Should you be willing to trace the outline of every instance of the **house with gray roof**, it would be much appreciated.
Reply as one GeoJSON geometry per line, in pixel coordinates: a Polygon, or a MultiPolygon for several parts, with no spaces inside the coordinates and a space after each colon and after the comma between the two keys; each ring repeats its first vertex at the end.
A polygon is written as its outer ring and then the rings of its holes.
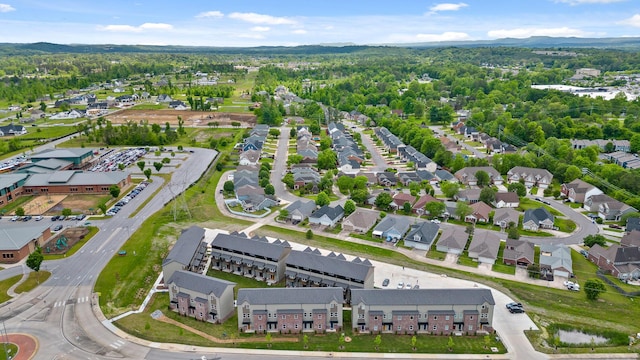
{"type": "Polygon", "coordinates": [[[91,161],[94,158],[93,149],[81,148],[71,148],[57,149],[47,149],[31,155],[30,156],[31,161],[35,163],[41,161],[51,159],[56,159],[65,160],[73,163],[73,169],[81,169],[91,161]]]}
{"type": "Polygon", "coordinates": [[[289,287],[291,288],[262,288],[250,289],[244,288],[238,290],[237,302],[238,328],[241,332],[252,333],[278,332],[283,334],[307,332],[323,333],[327,331],[340,331],[343,326],[343,305],[344,301],[343,290],[338,287],[304,288],[289,287]]]}
{"type": "Polygon", "coordinates": [[[606,221],[619,221],[625,214],[630,213],[636,212],[638,210],[620,201],[614,199],[614,200],[603,203],[599,205],[598,210],[598,216],[602,219],[606,221]]]}
{"type": "Polygon", "coordinates": [[[47,240],[51,237],[51,230],[48,224],[42,222],[33,224],[17,224],[9,226],[0,226],[0,263],[5,264],[12,264],[17,263],[30,255],[36,248],[44,245],[47,240]]]}
{"type": "Polygon", "coordinates": [[[472,189],[463,189],[459,190],[457,194],[454,197],[455,200],[464,202],[468,204],[472,204],[477,203],[480,199],[480,194],[481,190],[476,188],[472,189]]]}
{"type": "Polygon", "coordinates": [[[557,276],[564,278],[570,278],[573,273],[572,266],[571,249],[563,244],[540,244],[540,273],[541,279],[545,279],[549,281],[553,281],[554,277],[557,276]]]}
{"type": "Polygon", "coordinates": [[[553,176],[548,170],[544,169],[517,166],[510,169],[507,173],[507,177],[508,183],[520,182],[522,180],[527,188],[538,187],[543,189],[548,188],[551,183],[553,176]]]}
{"type": "Polygon", "coordinates": [[[243,151],[239,156],[239,165],[256,165],[259,163],[260,159],[260,151],[256,150],[246,150],[248,151],[243,151]]]}
{"type": "Polygon", "coordinates": [[[413,224],[407,234],[404,238],[404,245],[416,249],[428,251],[430,248],[433,242],[437,237],[440,229],[439,225],[431,222],[425,222],[424,221],[413,224]]]}
{"type": "Polygon", "coordinates": [[[521,240],[507,239],[505,244],[505,248],[503,252],[503,260],[504,264],[515,266],[526,267],[534,263],[535,245],[530,242],[525,240],[521,240]]]}
{"type": "Polygon", "coordinates": [[[512,221],[518,227],[520,213],[512,208],[500,208],[494,210],[493,221],[494,225],[498,226],[504,229],[508,227],[512,221]]]}
{"type": "Polygon", "coordinates": [[[464,250],[469,237],[465,230],[459,227],[449,227],[444,229],[436,245],[436,250],[438,251],[450,253],[457,255],[460,255],[464,250]]]}
{"type": "Polygon", "coordinates": [[[490,289],[470,288],[472,289],[429,289],[401,290],[395,289],[383,290],[379,289],[367,290],[354,289],[351,293],[352,315],[352,324],[354,332],[377,334],[381,333],[412,334],[423,333],[427,334],[450,335],[456,333],[461,333],[473,335],[480,331],[493,332],[493,318],[495,302],[490,289]]]}
{"type": "Polygon", "coordinates": [[[594,195],[603,194],[603,192],[598,188],[580,179],[576,179],[568,183],[562,184],[561,189],[561,194],[572,202],[577,203],[583,203],[590,197],[594,195]]]}
{"type": "Polygon", "coordinates": [[[339,221],[343,218],[344,214],[344,210],[342,206],[338,205],[334,207],[328,206],[330,205],[326,205],[313,212],[309,218],[309,222],[310,224],[326,226],[331,227],[335,227],[339,221]]]}
{"type": "Polygon", "coordinates": [[[480,171],[486,172],[489,176],[489,184],[500,185],[504,182],[499,172],[494,168],[490,166],[481,166],[479,167],[466,167],[459,170],[455,173],[455,177],[463,184],[466,185],[473,186],[477,185],[477,181],[476,174],[480,171]]]}
{"type": "Polygon", "coordinates": [[[286,285],[289,287],[339,287],[344,289],[346,294],[348,290],[356,288],[373,288],[374,284],[374,267],[368,259],[355,258],[349,262],[344,255],[331,252],[330,254],[324,255],[317,249],[312,249],[308,247],[304,251],[292,250],[286,258],[286,285]]]}
{"type": "Polygon", "coordinates": [[[640,278],[640,247],[636,246],[627,247],[615,244],[607,248],[602,247],[596,243],[589,251],[588,255],[588,259],[597,265],[599,269],[616,277],[621,280],[636,280],[640,278]]]}
{"type": "Polygon", "coordinates": [[[211,244],[211,265],[212,269],[219,270],[251,278],[260,281],[265,281],[269,284],[273,284],[278,282],[283,279],[285,270],[285,260],[291,249],[290,244],[286,241],[276,240],[271,242],[265,237],[254,237],[250,238],[243,234],[235,233],[227,234],[219,233],[213,240],[211,244]]]}
{"type": "Polygon", "coordinates": [[[395,242],[403,238],[409,229],[411,224],[409,218],[402,216],[397,216],[389,215],[380,221],[380,222],[374,229],[372,233],[373,237],[379,237],[384,239],[387,241],[391,241],[395,242]]]}
{"type": "MultiPolygon", "coordinates": [[[[640,232],[640,218],[638,217],[629,217],[626,222],[625,229],[626,232],[628,233],[634,230],[639,230],[640,232]]],[[[2,188],[0,185],[0,189],[2,188]]]]}
{"type": "Polygon", "coordinates": [[[523,229],[526,230],[537,231],[540,229],[553,229],[554,225],[554,217],[545,207],[538,208],[525,210],[523,218],[523,229]]]}
{"type": "Polygon", "coordinates": [[[26,128],[22,125],[10,123],[10,124],[2,126],[0,126],[0,136],[19,135],[23,135],[27,133],[27,132],[26,128]]]}
{"type": "Polygon", "coordinates": [[[455,181],[456,179],[454,175],[453,174],[446,170],[441,169],[435,171],[434,174],[438,181],[438,182],[445,181],[455,181]]]}
{"type": "Polygon", "coordinates": [[[285,208],[288,212],[288,217],[291,221],[296,222],[301,222],[308,218],[313,212],[316,208],[315,202],[311,200],[304,202],[301,200],[297,200],[285,208]]]}
{"type": "Polygon", "coordinates": [[[468,249],[468,253],[469,257],[479,262],[493,265],[497,258],[501,240],[496,232],[478,229],[474,231],[471,242],[468,249]]]}
{"type": "Polygon", "coordinates": [[[201,227],[193,226],[182,232],[162,264],[163,270],[163,276],[166,282],[169,280],[175,271],[184,270],[195,272],[201,272],[205,270],[207,245],[204,239],[205,230],[201,227]]]}
{"type": "Polygon", "coordinates": [[[349,232],[362,233],[366,233],[376,224],[381,214],[377,211],[358,208],[356,210],[342,221],[342,230],[349,232]]]}
{"type": "Polygon", "coordinates": [[[497,192],[495,195],[495,199],[492,204],[497,208],[515,208],[520,205],[520,201],[518,196],[516,192],[497,192]]]}
{"type": "Polygon", "coordinates": [[[195,318],[197,320],[215,323],[222,323],[234,314],[234,291],[235,283],[201,274],[191,272],[183,270],[176,270],[169,279],[166,284],[169,290],[170,302],[170,309],[177,312],[181,315],[195,318]]]}

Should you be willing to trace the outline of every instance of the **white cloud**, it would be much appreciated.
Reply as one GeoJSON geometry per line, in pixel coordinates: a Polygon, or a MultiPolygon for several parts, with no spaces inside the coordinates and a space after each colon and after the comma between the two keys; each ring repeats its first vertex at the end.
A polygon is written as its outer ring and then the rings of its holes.
{"type": "Polygon", "coordinates": [[[635,14],[630,18],[623,20],[619,22],[620,24],[627,25],[635,27],[640,27],[640,14],[635,14]]]}
{"type": "Polygon", "coordinates": [[[583,37],[587,35],[584,31],[577,29],[565,27],[559,28],[522,28],[489,30],[487,34],[490,38],[525,38],[535,36],[564,37],[583,37]]]}
{"type": "Polygon", "coordinates": [[[258,39],[264,39],[264,35],[262,34],[257,33],[253,34],[249,33],[242,33],[244,34],[239,34],[235,36],[239,38],[258,39]]]}
{"type": "Polygon", "coordinates": [[[469,39],[471,37],[467,33],[461,32],[445,32],[440,34],[417,34],[416,37],[418,40],[431,42],[452,41],[456,41],[469,39]]]}
{"type": "Polygon", "coordinates": [[[441,11],[456,11],[461,10],[459,9],[469,6],[465,3],[442,3],[432,6],[429,10],[433,13],[441,11]]]}
{"type": "Polygon", "coordinates": [[[303,29],[297,29],[292,31],[292,34],[299,34],[297,35],[307,34],[307,31],[303,29]]]}
{"type": "Polygon", "coordinates": [[[13,11],[17,10],[15,8],[8,4],[0,4],[0,13],[4,13],[13,11]]]}
{"type": "Polygon", "coordinates": [[[206,11],[208,12],[203,12],[197,15],[196,14],[196,18],[221,18],[225,15],[222,12],[218,11],[206,11]]]}
{"type": "Polygon", "coordinates": [[[97,29],[102,31],[117,32],[141,32],[145,30],[152,30],[150,31],[159,30],[172,30],[173,28],[172,24],[160,23],[144,23],[139,26],[125,25],[114,25],[98,26],[97,29]]]}
{"type": "Polygon", "coordinates": [[[256,26],[254,27],[253,27],[249,30],[256,32],[267,32],[271,30],[270,27],[256,26]]]}
{"type": "Polygon", "coordinates": [[[627,0],[555,0],[556,3],[564,3],[572,5],[589,4],[606,4],[625,1],[627,0]]]}
{"type": "Polygon", "coordinates": [[[291,19],[283,17],[276,17],[269,15],[260,14],[254,13],[243,13],[236,12],[229,14],[229,18],[243,21],[256,24],[279,25],[294,25],[298,23],[291,19]]]}

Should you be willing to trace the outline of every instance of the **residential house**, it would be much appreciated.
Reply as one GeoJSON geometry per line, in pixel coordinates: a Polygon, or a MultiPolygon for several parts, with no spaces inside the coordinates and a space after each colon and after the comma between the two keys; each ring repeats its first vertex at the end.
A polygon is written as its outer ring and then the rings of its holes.
{"type": "Polygon", "coordinates": [[[240,152],[239,161],[239,165],[244,165],[242,166],[251,165],[256,165],[259,163],[260,159],[260,151],[256,150],[248,150],[241,153],[240,152]]]}
{"type": "Polygon", "coordinates": [[[392,203],[389,205],[394,209],[401,209],[403,208],[405,203],[409,203],[409,205],[413,205],[417,198],[409,194],[402,192],[397,192],[393,197],[392,203]]]}
{"type": "Polygon", "coordinates": [[[588,255],[588,259],[596,264],[602,270],[621,280],[635,280],[640,279],[640,248],[636,246],[634,247],[625,247],[615,244],[605,249],[596,243],[589,251],[588,255]]]}
{"type": "Polygon", "coordinates": [[[630,154],[626,152],[620,151],[614,152],[600,155],[600,157],[605,159],[612,163],[616,164],[624,168],[629,169],[635,169],[640,168],[640,159],[634,154],[630,154]]]}
{"type": "Polygon", "coordinates": [[[428,251],[438,235],[440,229],[439,225],[431,222],[420,221],[412,225],[404,239],[404,244],[405,246],[421,250],[428,251]]]}
{"type": "Polygon", "coordinates": [[[526,230],[537,231],[540,229],[554,229],[554,216],[544,207],[533,209],[529,209],[524,212],[523,223],[522,229],[526,230]]]}
{"type": "Polygon", "coordinates": [[[585,148],[591,146],[596,146],[602,151],[606,151],[607,144],[611,143],[613,151],[616,151],[628,153],[631,152],[629,140],[614,140],[616,139],[608,140],[604,139],[588,140],[579,140],[575,139],[571,141],[572,148],[576,150],[585,148]]]}
{"type": "Polygon", "coordinates": [[[495,232],[491,231],[476,229],[473,234],[471,242],[468,249],[468,253],[469,257],[479,262],[493,265],[497,259],[501,241],[500,237],[495,232]]]}
{"type": "Polygon", "coordinates": [[[575,179],[569,183],[562,184],[561,190],[561,194],[572,202],[577,203],[584,203],[586,199],[587,199],[594,195],[604,194],[600,189],[579,179],[575,179]]]}
{"type": "Polygon", "coordinates": [[[37,120],[45,118],[46,115],[45,112],[39,109],[35,109],[30,112],[30,119],[34,121],[37,120]]]}
{"type": "Polygon", "coordinates": [[[295,190],[303,188],[309,184],[316,185],[320,183],[321,177],[319,173],[313,168],[308,167],[306,168],[296,168],[291,171],[293,175],[294,185],[295,190]]]}
{"type": "Polygon", "coordinates": [[[26,128],[22,125],[19,125],[11,123],[9,124],[4,126],[0,126],[0,136],[5,136],[14,135],[14,136],[27,134],[27,132],[26,128]]]}
{"type": "Polygon", "coordinates": [[[168,282],[175,271],[184,270],[195,272],[201,272],[205,270],[206,262],[206,255],[207,245],[204,240],[205,230],[197,226],[193,226],[181,232],[178,239],[169,252],[167,256],[162,263],[163,275],[165,282],[168,282]]]}
{"type": "Polygon", "coordinates": [[[602,219],[606,221],[619,221],[625,214],[637,212],[637,209],[630,206],[617,200],[605,202],[599,205],[598,210],[598,216],[602,219]]]}
{"type": "Polygon", "coordinates": [[[464,202],[468,204],[473,204],[478,202],[480,198],[481,189],[461,189],[454,197],[455,200],[464,202]]]}
{"type": "Polygon", "coordinates": [[[236,190],[243,186],[250,185],[257,187],[259,186],[259,175],[258,171],[248,170],[238,170],[234,172],[233,177],[234,186],[236,190]]]}
{"type": "Polygon", "coordinates": [[[557,276],[565,278],[570,278],[573,273],[572,267],[571,250],[570,248],[563,244],[553,245],[555,244],[540,244],[540,274],[541,278],[549,281],[553,281],[554,277],[557,276]]]}
{"type": "Polygon", "coordinates": [[[458,219],[458,218],[457,214],[456,216],[457,202],[449,201],[444,201],[445,207],[445,211],[442,216],[446,219],[450,218],[453,219],[458,219]]]}
{"type": "Polygon", "coordinates": [[[517,166],[510,169],[507,173],[507,178],[509,183],[524,181],[524,185],[528,188],[534,187],[538,187],[544,189],[548,188],[551,183],[553,176],[548,170],[544,169],[533,168],[527,167],[517,166]]]}
{"type": "Polygon", "coordinates": [[[490,166],[481,166],[479,167],[466,167],[457,171],[454,176],[463,184],[466,185],[473,186],[477,185],[477,180],[476,175],[478,171],[482,171],[486,172],[489,176],[489,184],[500,185],[504,182],[499,172],[490,166]]]}
{"type": "Polygon", "coordinates": [[[287,241],[276,240],[271,242],[264,237],[256,237],[249,238],[245,234],[235,233],[228,234],[220,233],[213,240],[211,244],[211,268],[217,270],[247,277],[260,281],[265,281],[269,284],[274,284],[280,281],[284,278],[285,268],[285,261],[287,256],[291,250],[291,247],[287,241]]]}
{"type": "Polygon", "coordinates": [[[397,182],[396,179],[396,173],[392,172],[380,172],[376,174],[378,184],[380,185],[389,187],[390,186],[395,186],[397,182]]]}
{"type": "Polygon", "coordinates": [[[326,226],[331,227],[335,227],[339,221],[343,218],[344,214],[344,210],[342,206],[338,205],[334,207],[328,206],[330,205],[326,205],[313,212],[309,217],[309,224],[326,226]]]}
{"type": "Polygon", "coordinates": [[[492,204],[497,208],[516,208],[520,205],[520,201],[517,192],[499,192],[496,193],[494,202],[492,204]]]}
{"type": "Polygon", "coordinates": [[[372,233],[373,237],[378,237],[391,241],[395,242],[403,238],[409,229],[410,225],[410,220],[406,217],[402,216],[398,216],[388,215],[375,227],[372,233]]]}
{"type": "Polygon", "coordinates": [[[439,239],[436,244],[436,250],[438,251],[451,253],[456,255],[460,255],[464,250],[469,237],[469,233],[468,235],[463,228],[457,227],[449,227],[444,229],[439,239]]]}
{"type": "Polygon", "coordinates": [[[453,181],[457,180],[455,176],[447,170],[439,169],[434,172],[435,177],[437,178],[439,182],[446,181],[453,181]]]}
{"type": "Polygon", "coordinates": [[[379,127],[374,130],[375,135],[382,141],[386,148],[389,153],[397,153],[399,146],[403,145],[403,142],[396,136],[391,133],[387,128],[383,127],[379,127]]]}
{"type": "Polygon", "coordinates": [[[632,231],[635,230],[640,230],[640,218],[638,217],[629,217],[626,222],[626,224],[625,229],[627,233],[632,231]]]}
{"type": "Polygon", "coordinates": [[[311,200],[304,202],[301,200],[297,200],[292,203],[284,209],[288,211],[288,217],[292,222],[296,223],[301,222],[308,218],[313,212],[316,208],[315,202],[311,200]]]}
{"type": "Polygon", "coordinates": [[[640,231],[638,230],[633,230],[625,233],[620,240],[620,245],[624,247],[640,247],[640,231]]]}
{"type": "Polygon", "coordinates": [[[503,229],[509,227],[509,224],[513,222],[517,227],[519,223],[519,217],[520,213],[512,208],[499,208],[494,211],[493,221],[494,225],[501,227],[503,229]]]}
{"type": "Polygon", "coordinates": [[[397,147],[398,155],[400,158],[407,162],[412,162],[417,170],[418,169],[433,172],[437,170],[437,164],[412,146],[403,144],[397,147]]]}
{"type": "Polygon", "coordinates": [[[164,94],[162,94],[158,96],[156,100],[157,100],[157,102],[165,103],[169,103],[173,100],[170,95],[164,94]]]}
{"type": "Polygon", "coordinates": [[[588,211],[591,212],[596,212],[598,211],[601,204],[611,202],[616,200],[605,194],[596,194],[598,195],[593,195],[586,199],[583,204],[583,208],[588,211]]]}
{"type": "Polygon", "coordinates": [[[490,206],[483,202],[480,201],[470,205],[473,212],[465,217],[465,222],[469,222],[474,223],[478,222],[485,223],[489,222],[490,214],[492,210],[490,206]]]}
{"type": "Polygon", "coordinates": [[[378,220],[380,215],[378,211],[369,210],[358,208],[356,210],[342,221],[342,230],[349,232],[362,233],[366,233],[375,225],[378,220]]]}
{"type": "Polygon", "coordinates": [[[459,332],[471,335],[481,331],[493,334],[493,317],[495,302],[490,289],[470,288],[472,289],[418,289],[409,291],[396,289],[384,290],[379,289],[369,290],[352,290],[352,324],[354,332],[365,333],[384,333],[407,334],[427,333],[441,335],[449,335],[459,332]]]}
{"type": "Polygon", "coordinates": [[[503,253],[503,260],[504,264],[516,266],[527,267],[534,263],[535,245],[530,242],[525,240],[521,240],[507,239],[505,245],[503,253]]]}
{"type": "Polygon", "coordinates": [[[235,283],[183,270],[176,270],[166,284],[169,290],[170,302],[170,309],[179,313],[180,315],[193,317],[197,320],[215,323],[222,323],[234,314],[234,291],[235,283]]]}
{"type": "Polygon", "coordinates": [[[409,184],[414,183],[421,183],[422,179],[421,178],[417,173],[418,172],[405,172],[401,173],[398,173],[397,176],[398,182],[399,182],[404,186],[409,186],[409,184]]]}
{"type": "Polygon", "coordinates": [[[428,203],[437,201],[439,202],[441,201],[431,195],[427,194],[422,196],[414,203],[412,210],[414,213],[420,216],[423,215],[430,215],[425,209],[425,205],[428,203]]]}
{"type": "Polygon", "coordinates": [[[340,331],[343,326],[343,305],[344,301],[343,290],[337,287],[328,287],[326,288],[274,288],[252,289],[244,288],[238,290],[237,308],[238,316],[238,328],[241,332],[256,333],[274,332],[287,333],[313,332],[322,333],[329,331],[340,331]]]}
{"type": "Polygon", "coordinates": [[[366,259],[362,259],[357,257],[350,261],[345,258],[343,254],[337,254],[332,252],[327,255],[323,255],[318,249],[312,249],[308,247],[304,251],[295,250],[291,251],[286,260],[286,287],[339,287],[343,289],[348,299],[350,289],[359,288],[373,288],[374,284],[374,268],[370,261],[366,259]]]}

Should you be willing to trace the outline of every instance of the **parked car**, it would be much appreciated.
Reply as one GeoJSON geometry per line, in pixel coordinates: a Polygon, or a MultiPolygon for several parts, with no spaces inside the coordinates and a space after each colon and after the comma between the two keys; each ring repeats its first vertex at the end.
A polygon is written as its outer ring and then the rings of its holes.
{"type": "Polygon", "coordinates": [[[17,216],[13,216],[11,219],[12,222],[18,221],[20,217],[16,215],[17,216]]]}
{"type": "Polygon", "coordinates": [[[404,288],[404,284],[402,281],[398,283],[397,287],[398,289],[402,289],[404,288]]]}
{"type": "Polygon", "coordinates": [[[420,289],[420,288],[418,284],[417,284],[412,288],[415,289],[420,289]]]}
{"type": "Polygon", "coordinates": [[[63,226],[59,224],[60,225],[56,225],[53,229],[55,231],[60,231],[63,227],[63,226]]]}
{"type": "Polygon", "coordinates": [[[36,222],[37,221],[41,221],[43,218],[43,216],[39,215],[35,217],[36,222]]]}
{"type": "Polygon", "coordinates": [[[518,306],[514,307],[513,307],[508,310],[512,313],[523,313],[526,311],[521,307],[516,307],[518,306]]]}
{"type": "Polygon", "coordinates": [[[436,219],[432,219],[431,222],[435,224],[439,224],[441,223],[440,220],[436,219]]]}
{"type": "Polygon", "coordinates": [[[511,309],[513,307],[522,307],[522,304],[518,302],[512,302],[507,304],[506,303],[506,308],[509,309],[511,309]]]}
{"type": "Polygon", "coordinates": [[[22,220],[22,221],[26,221],[24,222],[31,220],[32,218],[32,216],[31,215],[27,215],[23,217],[22,220]]]}
{"type": "Polygon", "coordinates": [[[80,214],[76,216],[76,220],[82,220],[87,216],[84,214],[80,214]]]}
{"type": "Polygon", "coordinates": [[[405,285],[405,289],[412,289],[412,285],[408,283],[405,285]]]}
{"type": "Polygon", "coordinates": [[[580,249],[580,254],[583,255],[586,259],[588,256],[588,252],[586,250],[582,249],[581,251],[580,249]]]}
{"type": "Polygon", "coordinates": [[[390,280],[387,278],[385,278],[382,283],[383,288],[384,287],[387,287],[389,284],[390,280]]]}

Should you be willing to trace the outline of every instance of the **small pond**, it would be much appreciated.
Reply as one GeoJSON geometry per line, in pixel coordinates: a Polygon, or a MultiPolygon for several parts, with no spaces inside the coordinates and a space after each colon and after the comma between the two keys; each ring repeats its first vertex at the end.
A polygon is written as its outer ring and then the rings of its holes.
{"type": "Polygon", "coordinates": [[[560,341],[567,344],[591,344],[592,338],[595,344],[602,344],[607,343],[608,339],[604,337],[592,334],[583,333],[577,330],[573,330],[569,331],[565,330],[558,330],[558,336],[560,337],[560,341]]]}

